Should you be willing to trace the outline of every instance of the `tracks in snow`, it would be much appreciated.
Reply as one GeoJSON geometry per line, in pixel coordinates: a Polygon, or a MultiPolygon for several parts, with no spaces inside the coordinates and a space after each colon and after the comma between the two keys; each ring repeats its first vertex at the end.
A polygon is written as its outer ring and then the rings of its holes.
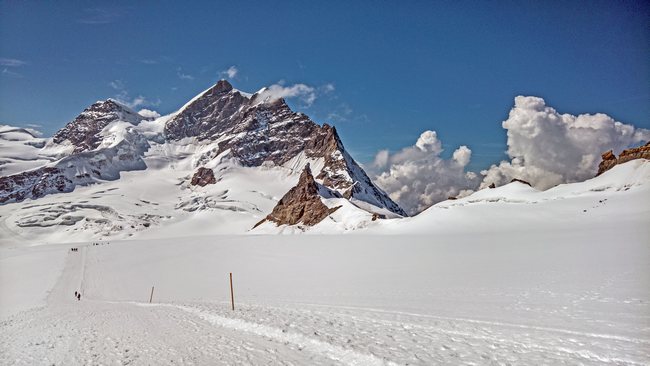
{"type": "Polygon", "coordinates": [[[149,304],[133,302],[98,301],[84,298],[80,302],[73,299],[73,291],[84,288],[84,274],[88,259],[87,247],[81,247],[80,251],[68,256],[64,271],[48,298],[48,306],[22,313],[0,323],[0,364],[32,365],[37,364],[173,364],[188,365],[213,364],[308,364],[312,365],[472,364],[508,363],[513,364],[619,364],[636,365],[647,364],[650,359],[649,340],[612,335],[469,319],[461,319],[367,308],[297,304],[286,307],[240,305],[236,312],[231,312],[225,304],[149,304]]]}

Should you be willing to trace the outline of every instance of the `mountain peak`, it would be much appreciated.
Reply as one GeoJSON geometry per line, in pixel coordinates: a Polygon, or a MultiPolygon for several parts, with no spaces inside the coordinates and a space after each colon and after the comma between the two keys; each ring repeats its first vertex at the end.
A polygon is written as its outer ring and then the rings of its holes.
{"type": "Polygon", "coordinates": [[[100,133],[106,126],[115,121],[124,121],[136,125],[145,118],[120,102],[110,98],[103,101],[97,101],[87,108],[72,121],[67,124],[53,136],[53,140],[56,144],[68,140],[74,147],[74,153],[78,153],[84,151],[92,150],[98,147],[101,141],[100,133]]]}
{"type": "Polygon", "coordinates": [[[233,91],[233,86],[226,80],[225,79],[221,79],[212,87],[210,91],[215,94],[218,94],[230,92],[232,89],[233,91]]]}
{"type": "Polygon", "coordinates": [[[302,224],[312,226],[320,222],[341,206],[329,208],[321,201],[321,197],[319,193],[319,185],[315,180],[311,172],[310,165],[308,162],[304,168],[297,184],[292,188],[282,197],[269,215],[263,220],[258,223],[255,227],[266,221],[274,222],[277,225],[291,225],[302,224]]]}

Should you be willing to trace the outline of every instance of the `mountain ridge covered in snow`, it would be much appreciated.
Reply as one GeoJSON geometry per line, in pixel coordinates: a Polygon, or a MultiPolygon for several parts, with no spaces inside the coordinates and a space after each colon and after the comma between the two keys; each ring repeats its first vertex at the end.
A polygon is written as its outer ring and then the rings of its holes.
{"type": "MultiPolygon", "coordinates": [[[[459,200],[441,202],[411,219],[389,220],[407,215],[384,191],[377,187],[361,167],[347,152],[335,128],[326,124],[318,125],[302,113],[293,112],[282,98],[274,98],[263,90],[250,94],[239,91],[226,81],[222,80],[195,97],[175,112],[165,116],[144,116],[111,99],[93,104],[49,139],[40,137],[34,130],[3,126],[0,130],[2,160],[0,182],[0,228],[4,241],[55,242],[63,236],[83,240],[106,238],[133,238],[172,235],[182,232],[194,232],[202,234],[331,233],[384,230],[401,232],[443,208],[449,210],[465,205],[472,208],[478,203],[515,203],[518,190],[487,200],[478,198],[504,190],[483,189],[459,200]],[[300,186],[300,176],[306,166],[310,166],[310,175],[318,188],[315,196],[282,208],[282,197],[300,186]],[[305,204],[312,199],[321,214],[306,220],[296,219],[304,216],[305,204]]],[[[436,216],[429,219],[434,227],[445,220],[436,216]]],[[[646,165],[632,162],[642,173],[648,169],[646,165]]],[[[531,197],[548,195],[557,188],[536,195],[530,191],[531,197]]],[[[628,164],[623,164],[615,171],[626,171],[628,164]]],[[[632,153],[634,157],[647,162],[642,155],[632,153]]],[[[536,199],[523,201],[536,205],[536,199]]]]}
{"type": "Polygon", "coordinates": [[[237,232],[244,232],[270,212],[279,199],[296,182],[302,169],[309,163],[319,184],[333,192],[353,210],[364,216],[399,217],[407,214],[377,187],[345,149],[336,129],[328,124],[318,125],[302,113],[293,112],[282,98],[272,97],[262,90],[253,94],[240,92],[225,80],[221,80],[170,115],[155,118],[141,115],[115,100],[97,101],[49,139],[32,136],[30,131],[6,128],[5,136],[20,134],[20,141],[13,141],[7,153],[19,149],[24,159],[13,161],[7,174],[0,177],[0,210],[22,207],[27,209],[6,219],[10,238],[14,233],[35,234],[43,229],[57,227],[66,231],[88,232],[92,238],[132,231],[126,235],[152,228],[181,216],[186,220],[195,215],[204,216],[217,212],[214,218],[235,221],[245,215],[246,230],[238,227],[237,232]],[[164,210],[147,210],[142,205],[157,206],[128,191],[132,181],[154,190],[160,183],[166,187],[155,196],[167,206],[164,210]],[[128,205],[119,210],[110,198],[100,204],[91,203],[101,196],[119,189],[127,192],[119,197],[130,197],[128,205]],[[195,186],[191,177],[199,172],[213,177],[201,186],[195,186]],[[238,176],[235,182],[228,181],[226,176],[238,176]],[[85,195],[88,190],[100,193],[85,195]]]}

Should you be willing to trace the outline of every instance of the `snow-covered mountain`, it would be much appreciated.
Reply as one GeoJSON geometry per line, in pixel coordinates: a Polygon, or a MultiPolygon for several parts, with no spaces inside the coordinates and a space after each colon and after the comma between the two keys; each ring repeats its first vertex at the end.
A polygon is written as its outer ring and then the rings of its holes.
{"type": "Polygon", "coordinates": [[[71,235],[81,240],[109,236],[128,237],[150,231],[162,231],[178,222],[211,222],[211,232],[245,232],[270,213],[280,198],[296,183],[303,168],[309,163],[316,180],[359,215],[370,217],[405,217],[405,212],[374,184],[363,170],[346,151],[334,127],[327,125],[320,126],[303,114],[292,111],[283,99],[269,97],[263,89],[253,95],[236,90],[226,80],[221,80],[172,114],[155,119],[148,118],[111,99],[93,104],[49,139],[40,138],[28,130],[3,127],[0,137],[12,143],[1,148],[4,172],[0,178],[0,211],[7,240],[23,239],[48,241],[59,235],[71,235]],[[204,174],[206,179],[198,179],[196,174],[204,174]]]}
{"type": "MultiPolygon", "coordinates": [[[[578,200],[599,197],[588,184],[614,178],[617,187],[628,187],[632,175],[620,173],[633,168],[646,182],[650,180],[646,147],[631,150],[617,160],[603,154],[608,170],[592,181],[561,186],[540,193],[518,182],[503,187],[483,190],[462,199],[439,203],[414,218],[390,220],[406,216],[403,210],[376,186],[345,149],[334,127],[316,124],[304,114],[293,112],[283,99],[270,98],[264,89],[252,94],[241,92],[223,80],[198,95],[172,114],[154,119],[143,116],[114,100],[101,101],[93,104],[49,139],[42,138],[33,130],[0,125],[0,241],[8,243],[78,241],[106,238],[155,238],[186,235],[291,233],[296,232],[337,233],[355,230],[365,232],[417,232],[435,227],[445,231],[445,222],[456,215],[475,215],[494,219],[506,206],[507,220],[538,217],[542,206],[553,212],[567,202],[570,207],[589,207],[578,200]],[[580,193],[564,194],[563,187],[570,187],[580,193]],[[519,197],[522,189],[527,191],[526,198],[519,197]]],[[[500,223],[487,220],[487,227],[499,227],[500,223]]],[[[647,189],[646,184],[639,183],[635,191],[647,189]]]]}

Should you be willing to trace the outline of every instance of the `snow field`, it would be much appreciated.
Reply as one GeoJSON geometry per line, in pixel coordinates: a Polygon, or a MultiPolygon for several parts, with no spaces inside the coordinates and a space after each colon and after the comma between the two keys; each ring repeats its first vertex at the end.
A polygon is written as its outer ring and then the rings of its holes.
{"type": "MultiPolygon", "coordinates": [[[[538,230],[499,236],[487,233],[398,236],[215,236],[175,239],[115,242],[96,246],[79,244],[79,253],[65,252],[65,267],[48,297],[46,305],[5,317],[0,324],[0,364],[252,364],[470,364],[617,364],[638,365],[650,363],[650,329],[647,316],[650,310],[649,247],[634,231],[615,232],[605,227],[573,232],[538,230]],[[236,311],[230,311],[228,273],[234,272],[236,311]],[[71,294],[81,288],[83,301],[75,301],[71,294]],[[148,304],[151,285],[155,285],[154,304],[148,304]]],[[[35,257],[48,246],[32,248],[35,257]]],[[[42,264],[37,261],[33,264],[60,268],[57,263],[42,264]]],[[[24,287],[25,291],[39,292],[44,289],[24,287]]],[[[1,249],[4,257],[15,249],[1,249]]]]}

